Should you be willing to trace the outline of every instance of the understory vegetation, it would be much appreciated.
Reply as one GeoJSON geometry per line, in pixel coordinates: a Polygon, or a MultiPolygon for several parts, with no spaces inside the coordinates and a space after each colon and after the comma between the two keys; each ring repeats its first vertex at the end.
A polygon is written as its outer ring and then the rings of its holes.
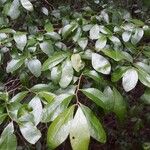
{"type": "Polygon", "coordinates": [[[141,1],[123,0],[97,0],[93,1],[83,0],[64,1],[36,0],[0,0],[0,134],[0,150],[50,150],[54,149],[61,150],[112,150],[116,149],[119,150],[150,150],[150,11],[150,3],[146,0],[141,1]]]}

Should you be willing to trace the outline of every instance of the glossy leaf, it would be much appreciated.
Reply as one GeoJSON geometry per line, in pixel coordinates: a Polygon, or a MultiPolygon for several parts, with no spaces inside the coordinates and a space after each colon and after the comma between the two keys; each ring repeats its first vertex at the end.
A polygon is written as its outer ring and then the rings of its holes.
{"type": "Polygon", "coordinates": [[[81,108],[79,106],[77,110],[77,111],[71,124],[70,135],[70,139],[71,145],[73,149],[74,150],[88,150],[89,143],[90,137],[90,132],[89,130],[88,123],[84,114],[81,108]]]}
{"type": "Polygon", "coordinates": [[[138,74],[136,70],[134,69],[128,69],[123,75],[122,84],[125,91],[128,92],[133,89],[136,85],[138,81],[138,74]]]}
{"type": "Polygon", "coordinates": [[[30,71],[35,77],[39,77],[41,74],[41,70],[42,66],[40,61],[37,59],[30,59],[32,60],[28,60],[27,65],[30,71]]]}
{"type": "Polygon", "coordinates": [[[81,108],[85,115],[86,119],[87,120],[90,132],[90,134],[93,138],[102,143],[105,143],[106,141],[106,134],[102,126],[100,121],[99,120],[89,108],[83,105],[81,105],[81,108]]]}
{"type": "Polygon", "coordinates": [[[28,0],[20,0],[21,3],[24,8],[29,11],[33,11],[33,7],[32,3],[28,0]]]}
{"type": "Polygon", "coordinates": [[[104,57],[103,56],[96,53],[92,53],[92,65],[95,70],[103,74],[109,74],[111,70],[111,66],[108,60],[104,57]]]}
{"type": "Polygon", "coordinates": [[[54,149],[58,146],[63,142],[65,141],[69,134],[71,125],[71,122],[73,118],[74,106],[71,107],[67,109],[62,113],[53,121],[48,130],[47,138],[47,142],[50,149],[54,149]]]}

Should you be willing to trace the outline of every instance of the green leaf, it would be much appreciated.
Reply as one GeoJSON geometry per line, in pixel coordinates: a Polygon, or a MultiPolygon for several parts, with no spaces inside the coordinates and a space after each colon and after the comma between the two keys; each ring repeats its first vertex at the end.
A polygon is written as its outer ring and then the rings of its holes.
{"type": "Polygon", "coordinates": [[[124,42],[128,42],[130,40],[131,36],[131,32],[127,31],[125,31],[124,33],[123,31],[122,38],[124,42]]]}
{"type": "Polygon", "coordinates": [[[150,75],[142,69],[140,67],[136,66],[138,69],[137,70],[139,79],[141,83],[150,88],[150,75]]]}
{"type": "Polygon", "coordinates": [[[82,49],[83,50],[87,47],[88,41],[88,39],[86,38],[81,38],[78,40],[78,44],[82,49]]]}
{"type": "Polygon", "coordinates": [[[64,63],[63,61],[62,68],[62,73],[61,78],[59,82],[60,87],[65,88],[69,85],[73,78],[73,73],[74,73],[71,62],[68,58],[64,63]]]}
{"type": "Polygon", "coordinates": [[[70,35],[77,27],[77,25],[75,24],[69,24],[65,26],[62,28],[62,36],[65,40],[69,35],[70,37],[70,35]]]}
{"type": "Polygon", "coordinates": [[[128,92],[134,88],[135,88],[136,84],[137,86],[138,78],[138,74],[136,70],[132,68],[130,69],[128,69],[123,75],[122,84],[125,91],[128,92]]]}
{"type": "Polygon", "coordinates": [[[34,144],[39,140],[41,136],[41,132],[37,129],[37,127],[32,124],[34,123],[28,122],[26,123],[24,123],[19,126],[20,128],[20,130],[23,136],[29,143],[34,144]]]}
{"type": "Polygon", "coordinates": [[[71,94],[62,94],[58,96],[57,96],[48,104],[44,107],[43,111],[42,122],[48,122],[52,121],[63,111],[67,108],[70,102],[73,97],[73,95],[71,94]]]}
{"type": "Polygon", "coordinates": [[[78,28],[76,32],[76,33],[73,38],[74,42],[77,42],[81,36],[82,34],[81,28],[78,28]]]}
{"type": "Polygon", "coordinates": [[[49,84],[36,84],[38,85],[34,85],[30,90],[34,92],[46,91],[50,91],[51,89],[51,85],[49,84]]]}
{"type": "Polygon", "coordinates": [[[111,80],[112,82],[116,82],[122,78],[124,73],[129,67],[128,67],[123,66],[118,68],[112,73],[111,80]]]}
{"type": "Polygon", "coordinates": [[[126,108],[126,104],[122,96],[118,91],[117,89],[113,87],[114,97],[115,102],[114,107],[114,108],[113,112],[116,113],[117,117],[121,120],[123,120],[126,114],[126,110],[127,112],[126,108]]]}
{"type": "Polygon", "coordinates": [[[88,125],[88,123],[84,114],[81,108],[82,107],[78,107],[77,111],[71,124],[70,135],[70,139],[71,145],[73,149],[74,150],[88,150],[89,143],[90,139],[90,133],[88,125]]]}
{"type": "Polygon", "coordinates": [[[34,121],[36,127],[40,122],[42,118],[42,110],[43,110],[41,101],[39,97],[35,96],[29,103],[29,105],[32,109],[32,113],[34,117],[34,121]]]}
{"type": "Polygon", "coordinates": [[[73,54],[71,57],[71,62],[72,66],[75,70],[76,71],[78,72],[83,69],[84,65],[85,65],[82,60],[80,54],[73,54]]]}
{"type": "Polygon", "coordinates": [[[134,35],[132,35],[131,40],[132,44],[134,44],[134,45],[138,43],[142,38],[144,34],[144,33],[143,29],[139,28],[136,28],[135,31],[134,35]]]}
{"type": "Polygon", "coordinates": [[[56,40],[61,40],[61,36],[56,32],[50,32],[49,30],[49,32],[44,35],[46,35],[50,37],[52,39],[58,41],[56,40]]]}
{"type": "Polygon", "coordinates": [[[16,150],[17,148],[17,141],[16,137],[13,133],[14,131],[14,127],[12,122],[10,123],[9,123],[3,131],[0,139],[0,149],[3,150],[16,150]]]}
{"type": "Polygon", "coordinates": [[[54,149],[67,139],[68,136],[70,131],[71,123],[71,122],[73,118],[74,106],[71,107],[67,109],[62,113],[53,121],[48,130],[47,138],[47,142],[50,149],[54,149]]]}
{"type": "Polygon", "coordinates": [[[142,102],[144,102],[146,104],[150,105],[150,89],[148,88],[147,88],[144,93],[141,97],[142,102]]]}
{"type": "Polygon", "coordinates": [[[24,59],[13,59],[9,62],[8,63],[6,68],[6,72],[9,73],[11,72],[12,73],[21,67],[24,62],[24,59]]]}
{"type": "Polygon", "coordinates": [[[105,49],[103,49],[102,52],[107,56],[115,60],[116,61],[126,60],[130,62],[133,62],[133,58],[132,57],[129,53],[119,50],[105,49]]]}
{"type": "Polygon", "coordinates": [[[27,64],[28,68],[32,74],[36,77],[39,77],[41,74],[41,70],[42,66],[40,61],[38,59],[34,58],[29,60],[28,60],[27,64]]]}
{"type": "Polygon", "coordinates": [[[19,93],[14,96],[10,101],[11,102],[19,102],[23,100],[26,96],[28,93],[28,91],[23,91],[19,93]]]}
{"type": "Polygon", "coordinates": [[[64,52],[60,52],[56,53],[48,58],[44,63],[42,69],[44,71],[45,71],[52,68],[53,67],[57,65],[63,61],[68,55],[68,53],[64,52]]]}
{"type": "Polygon", "coordinates": [[[59,66],[55,66],[57,67],[53,67],[51,70],[51,78],[52,82],[57,83],[55,84],[59,83],[61,76],[61,67],[59,66]]]}
{"type": "Polygon", "coordinates": [[[54,49],[51,41],[49,40],[50,41],[45,41],[41,43],[40,42],[40,47],[43,52],[49,56],[50,55],[54,52],[54,49]]]}
{"type": "Polygon", "coordinates": [[[7,15],[11,17],[11,19],[17,19],[20,14],[20,12],[19,8],[20,4],[19,0],[13,0],[13,2],[12,2],[9,10],[7,15]]]}
{"type": "Polygon", "coordinates": [[[52,102],[52,100],[56,97],[55,94],[54,94],[50,92],[44,91],[42,91],[38,93],[39,97],[44,98],[48,103],[52,102]]]}
{"type": "Polygon", "coordinates": [[[28,0],[20,0],[21,3],[24,8],[29,11],[33,11],[33,7],[32,3],[28,0]]]}
{"type": "Polygon", "coordinates": [[[103,93],[99,90],[94,88],[89,88],[85,89],[81,89],[81,90],[85,95],[99,106],[103,108],[105,108],[105,102],[107,99],[103,93]]]}
{"type": "Polygon", "coordinates": [[[107,42],[107,38],[103,35],[100,35],[99,39],[98,39],[95,44],[95,48],[98,52],[99,51],[105,47],[107,42]]]}
{"type": "Polygon", "coordinates": [[[100,121],[99,120],[89,108],[83,105],[81,105],[82,110],[84,113],[87,120],[90,132],[90,134],[93,138],[102,143],[105,143],[106,141],[106,134],[102,126],[100,121]]]}
{"type": "Polygon", "coordinates": [[[92,53],[92,65],[95,70],[103,74],[110,74],[111,68],[111,66],[108,60],[104,57],[103,56],[96,53],[92,53]]]}
{"type": "Polygon", "coordinates": [[[99,34],[100,30],[99,25],[98,26],[97,24],[93,26],[90,30],[90,34],[89,38],[92,40],[98,39],[99,38],[99,34]]]}
{"type": "Polygon", "coordinates": [[[119,40],[120,39],[115,36],[110,36],[109,38],[113,43],[115,45],[120,46],[121,45],[121,41],[119,40]]]}
{"type": "Polygon", "coordinates": [[[18,32],[14,34],[14,37],[13,37],[16,43],[17,48],[22,51],[23,51],[27,43],[27,37],[25,33],[21,32],[18,32]]]}

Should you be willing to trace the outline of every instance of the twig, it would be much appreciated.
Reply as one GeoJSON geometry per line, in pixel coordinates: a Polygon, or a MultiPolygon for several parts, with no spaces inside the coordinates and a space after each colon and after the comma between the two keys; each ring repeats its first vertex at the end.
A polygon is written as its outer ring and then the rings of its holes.
{"type": "Polygon", "coordinates": [[[76,101],[78,105],[79,103],[78,92],[80,88],[81,81],[82,77],[83,74],[81,74],[78,80],[78,82],[75,94],[76,96],[76,101]]]}

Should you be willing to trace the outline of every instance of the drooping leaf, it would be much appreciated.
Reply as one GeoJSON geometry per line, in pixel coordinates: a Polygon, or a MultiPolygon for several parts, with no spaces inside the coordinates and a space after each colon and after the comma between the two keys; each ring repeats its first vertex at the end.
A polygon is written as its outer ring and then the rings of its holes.
{"type": "Polygon", "coordinates": [[[71,145],[73,149],[74,150],[88,150],[89,143],[90,137],[90,133],[88,125],[88,123],[84,114],[81,108],[82,107],[78,107],[77,111],[71,124],[70,133],[70,139],[71,145]]]}
{"type": "Polygon", "coordinates": [[[48,104],[44,107],[43,111],[42,122],[47,122],[52,121],[63,111],[67,108],[70,102],[73,97],[73,95],[71,94],[62,94],[58,96],[57,96],[48,104]]]}
{"type": "Polygon", "coordinates": [[[50,149],[54,149],[58,146],[63,142],[65,141],[69,134],[71,125],[71,122],[73,118],[74,106],[71,106],[71,107],[67,109],[62,113],[53,121],[48,130],[47,138],[47,142],[50,149]]]}
{"type": "Polygon", "coordinates": [[[81,105],[81,108],[85,115],[86,119],[87,120],[90,132],[90,134],[93,138],[102,143],[105,143],[106,141],[106,134],[102,126],[100,121],[99,120],[89,108],[83,105],[81,105]]]}

